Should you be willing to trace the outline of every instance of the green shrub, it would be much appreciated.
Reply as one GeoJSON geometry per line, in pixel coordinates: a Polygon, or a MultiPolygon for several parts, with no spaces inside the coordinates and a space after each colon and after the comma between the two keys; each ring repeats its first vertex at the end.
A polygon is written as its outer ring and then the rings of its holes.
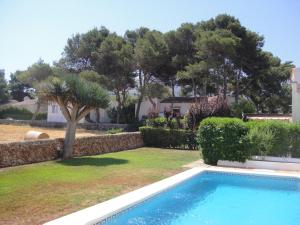
{"type": "Polygon", "coordinates": [[[155,118],[147,119],[146,121],[146,125],[149,126],[158,128],[159,127],[166,127],[167,125],[167,119],[164,117],[157,117],[155,118]]]}
{"type": "Polygon", "coordinates": [[[234,118],[218,118],[212,117],[203,120],[200,124],[197,137],[197,141],[201,148],[204,161],[209,164],[216,165],[219,159],[223,160],[238,161],[243,162],[250,156],[249,149],[250,144],[247,135],[248,128],[242,120],[234,118]]]}
{"type": "Polygon", "coordinates": [[[230,109],[232,116],[240,118],[242,117],[242,113],[254,113],[256,110],[255,106],[252,102],[245,99],[242,99],[238,102],[240,103],[233,103],[230,108],[230,109]]]}
{"type": "Polygon", "coordinates": [[[112,128],[106,131],[107,134],[113,134],[122,133],[123,131],[123,129],[121,128],[112,128]]]}
{"type": "MultiPolygon", "coordinates": [[[[33,113],[30,111],[24,108],[10,107],[0,110],[0,119],[11,118],[17,120],[30,120],[32,119],[33,113]]],[[[36,120],[46,120],[47,118],[47,113],[43,113],[39,112],[36,116],[36,120]]]]}
{"type": "MultiPolygon", "coordinates": [[[[134,103],[130,103],[130,104],[123,107],[120,111],[119,123],[122,124],[127,124],[134,123],[135,119],[135,105],[134,103]]],[[[107,110],[108,117],[111,119],[111,123],[117,123],[117,111],[116,107],[114,107],[107,110]]]]}
{"type": "Polygon", "coordinates": [[[47,118],[47,113],[37,113],[36,118],[36,120],[46,120],[47,118]]]}
{"type": "Polygon", "coordinates": [[[179,129],[174,129],[158,128],[146,126],[144,127],[140,127],[140,130],[142,134],[145,145],[151,147],[171,148],[190,149],[196,149],[195,134],[191,131],[179,129]]]}
{"type": "MultiPolygon", "coordinates": [[[[266,121],[253,122],[249,122],[248,126],[250,128],[250,132],[251,134],[251,130],[256,129],[256,131],[257,135],[261,135],[262,137],[259,137],[260,141],[266,141],[265,146],[269,146],[268,148],[267,155],[272,156],[288,156],[290,151],[289,149],[290,143],[289,138],[289,134],[290,124],[286,122],[271,120],[264,120],[266,121]],[[266,140],[263,140],[263,136],[265,136],[266,140]]],[[[255,143],[255,140],[253,144],[254,145],[260,145],[260,143],[255,143]]],[[[258,148],[258,146],[257,146],[253,148],[258,148]]],[[[265,151],[263,150],[257,150],[260,151],[265,151]]]]}
{"type": "Polygon", "coordinates": [[[296,124],[291,124],[289,127],[289,134],[290,148],[291,156],[297,158],[299,158],[300,156],[300,123],[294,123],[296,124]]]}
{"type": "Polygon", "coordinates": [[[28,110],[24,108],[21,109],[16,107],[10,107],[0,110],[0,117],[1,119],[10,118],[18,120],[29,120],[31,119],[33,114],[28,110]]]}
{"type": "Polygon", "coordinates": [[[251,150],[251,155],[258,155],[265,156],[271,153],[275,143],[274,140],[274,136],[273,132],[270,129],[266,128],[263,133],[260,128],[256,126],[249,130],[248,137],[250,141],[251,145],[251,147],[250,152],[251,150]]]}

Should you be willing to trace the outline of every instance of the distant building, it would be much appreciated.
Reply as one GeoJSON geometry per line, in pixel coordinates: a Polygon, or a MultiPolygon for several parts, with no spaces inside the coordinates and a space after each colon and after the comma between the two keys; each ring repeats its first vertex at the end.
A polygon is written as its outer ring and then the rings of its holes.
{"type": "MultiPolygon", "coordinates": [[[[168,97],[170,98],[160,99],[154,98],[151,103],[149,100],[142,101],[139,114],[139,119],[142,119],[143,117],[147,117],[152,114],[152,113],[156,115],[163,116],[165,111],[168,111],[174,115],[179,114],[183,116],[187,113],[191,105],[195,103],[197,98],[197,101],[201,101],[206,97],[197,97],[195,100],[195,97],[168,97]]],[[[227,102],[229,105],[234,102],[234,97],[230,96],[227,96],[227,102]]],[[[212,98],[214,97],[208,97],[208,99],[212,98]]]]}
{"type": "MultiPolygon", "coordinates": [[[[50,122],[62,122],[62,123],[66,122],[66,120],[63,115],[58,104],[53,102],[49,102],[48,106],[47,117],[47,121],[50,122]]],[[[108,109],[102,109],[100,108],[99,110],[100,114],[99,119],[101,123],[109,123],[110,121],[110,119],[107,112],[108,109]]],[[[96,122],[96,118],[97,118],[95,110],[94,110],[90,112],[90,119],[92,122],[96,122]]],[[[87,122],[84,117],[83,119],[78,122],[81,123],[87,122]]]]}
{"type": "Polygon", "coordinates": [[[292,93],[292,118],[293,122],[300,122],[300,68],[294,68],[292,71],[291,77],[292,93]]]}

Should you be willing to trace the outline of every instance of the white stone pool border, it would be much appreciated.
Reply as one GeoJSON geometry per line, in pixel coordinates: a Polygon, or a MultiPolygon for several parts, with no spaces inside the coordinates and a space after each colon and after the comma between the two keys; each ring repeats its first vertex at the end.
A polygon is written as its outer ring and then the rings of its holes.
{"type": "Polygon", "coordinates": [[[226,172],[242,174],[255,175],[263,175],[270,176],[283,177],[300,178],[300,173],[298,174],[286,172],[282,173],[277,171],[255,170],[242,169],[234,168],[212,167],[196,167],[180,173],[170,177],[154,183],[133,191],[114,198],[110,200],[104,202],[56,219],[46,223],[43,225],[93,225],[102,221],[120,212],[146,200],[161,192],[174,186],[188,179],[205,171],[226,172]]]}

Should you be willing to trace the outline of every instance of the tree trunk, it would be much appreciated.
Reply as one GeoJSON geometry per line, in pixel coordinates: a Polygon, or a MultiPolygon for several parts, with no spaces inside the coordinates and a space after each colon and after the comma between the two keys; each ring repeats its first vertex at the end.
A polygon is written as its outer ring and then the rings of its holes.
{"type": "Polygon", "coordinates": [[[223,82],[223,98],[226,99],[227,97],[227,75],[224,75],[223,82]]]}
{"type": "Polygon", "coordinates": [[[238,104],[239,100],[240,91],[239,82],[241,74],[241,68],[238,73],[236,75],[236,79],[235,94],[235,103],[238,104]]]}
{"type": "Polygon", "coordinates": [[[75,140],[76,128],[77,122],[75,121],[68,121],[65,135],[64,144],[64,148],[62,158],[65,159],[71,158],[73,153],[73,148],[75,140]]]}
{"type": "Polygon", "coordinates": [[[100,123],[100,111],[98,107],[96,110],[96,122],[99,123],[100,123]]]}
{"type": "Polygon", "coordinates": [[[116,100],[118,105],[117,106],[117,114],[116,123],[119,124],[120,122],[120,116],[121,106],[122,102],[121,104],[121,98],[119,92],[114,93],[116,94],[116,100]]]}
{"type": "Polygon", "coordinates": [[[119,124],[120,122],[120,108],[121,107],[117,106],[117,114],[116,123],[119,124]]]}
{"type": "Polygon", "coordinates": [[[172,97],[175,97],[175,87],[174,83],[175,83],[172,79],[171,81],[171,85],[172,93],[172,97]]]}
{"type": "Polygon", "coordinates": [[[148,97],[150,102],[151,103],[153,108],[155,111],[156,113],[156,104],[151,97],[148,97]]]}
{"type": "Polygon", "coordinates": [[[36,117],[39,112],[41,107],[41,103],[40,100],[37,100],[37,107],[32,117],[31,121],[37,120],[36,119],[36,117]]]}
{"type": "Polygon", "coordinates": [[[135,111],[135,115],[137,122],[139,119],[139,114],[142,101],[142,100],[141,96],[138,100],[137,104],[136,113],[135,111]]]}

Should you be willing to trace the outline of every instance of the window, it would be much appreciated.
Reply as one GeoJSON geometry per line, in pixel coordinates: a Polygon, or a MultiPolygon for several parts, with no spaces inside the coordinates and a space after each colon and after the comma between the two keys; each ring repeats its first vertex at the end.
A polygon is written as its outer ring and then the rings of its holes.
{"type": "Polygon", "coordinates": [[[172,111],[173,117],[180,116],[181,115],[180,112],[180,107],[173,107],[172,111]]]}

